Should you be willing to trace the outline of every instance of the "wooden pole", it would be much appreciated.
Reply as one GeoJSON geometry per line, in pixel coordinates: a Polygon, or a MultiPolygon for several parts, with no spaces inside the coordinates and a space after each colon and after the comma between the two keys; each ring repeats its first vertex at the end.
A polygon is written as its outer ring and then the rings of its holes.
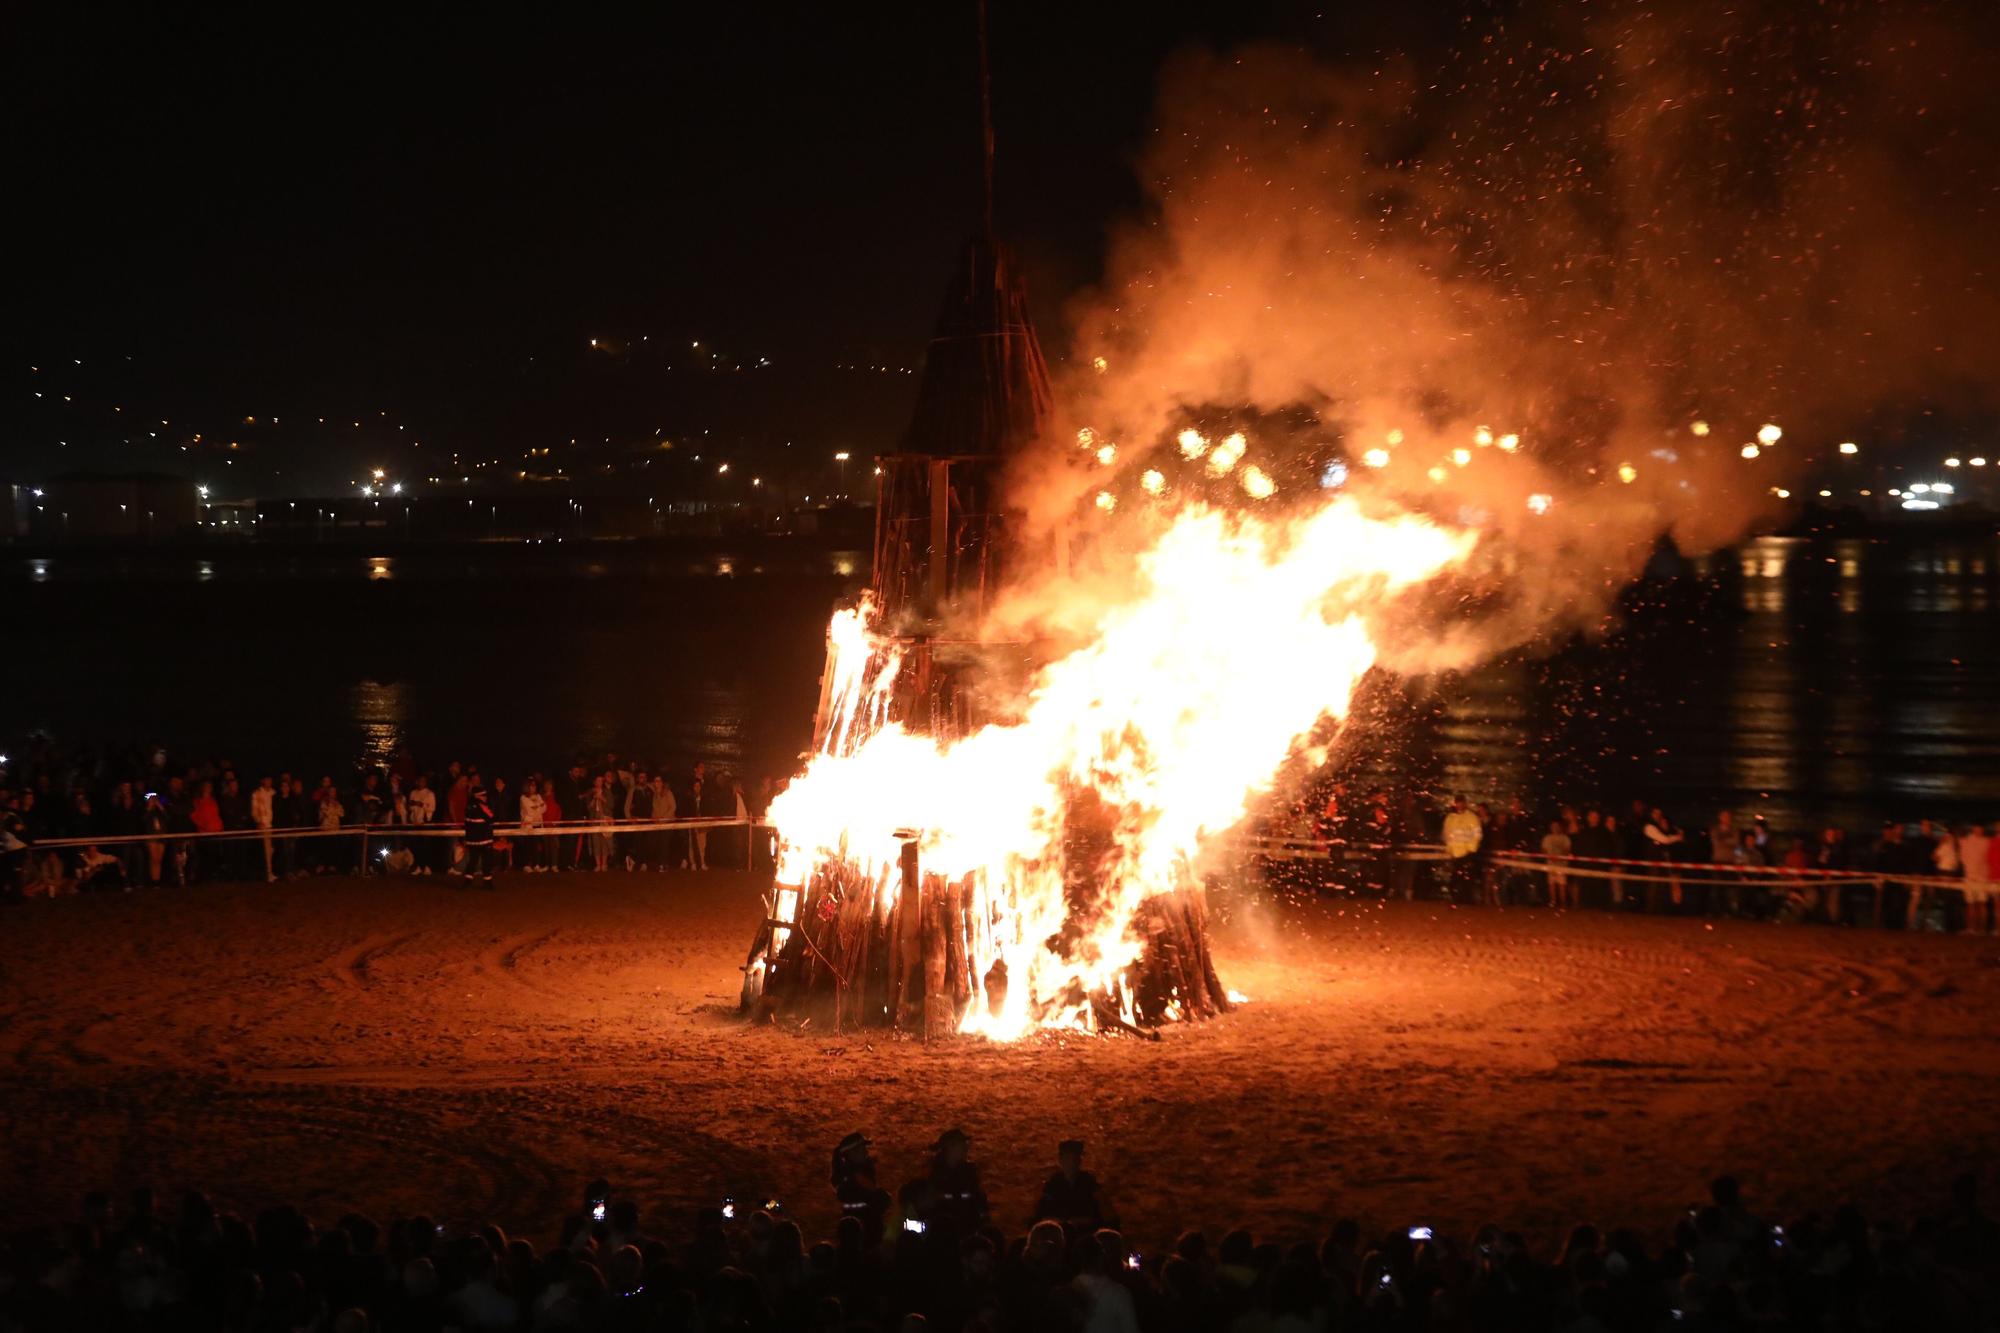
{"type": "Polygon", "coordinates": [[[921,945],[924,974],[924,1031],[926,1040],[949,1035],[953,1029],[946,996],[946,975],[947,961],[945,883],[938,875],[925,875],[924,880],[921,945]]]}
{"type": "Polygon", "coordinates": [[[991,100],[991,86],[988,44],[988,0],[979,0],[977,16],[978,27],[977,34],[980,110],[981,118],[982,206],[982,239],[990,243],[995,235],[994,212],[994,169],[995,149],[991,100]]]}

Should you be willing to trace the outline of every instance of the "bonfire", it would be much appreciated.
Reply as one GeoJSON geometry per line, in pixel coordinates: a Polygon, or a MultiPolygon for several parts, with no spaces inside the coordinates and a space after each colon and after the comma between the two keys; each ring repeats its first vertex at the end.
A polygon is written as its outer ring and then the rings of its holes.
{"type": "MultiPolygon", "coordinates": [[[[1464,558],[1471,538],[1411,513],[1369,511],[1350,497],[1274,502],[1268,473],[1244,463],[1238,486],[1188,488],[1185,499],[1144,477],[1128,513],[1092,497],[1081,507],[1125,542],[1116,565],[1084,583],[1004,537],[1007,509],[995,502],[997,461],[1047,438],[1045,371],[998,247],[974,245],[932,347],[916,420],[901,452],[882,458],[872,593],[832,618],[813,749],[804,770],[771,805],[781,849],[765,922],[746,964],[744,1008],[767,1016],[1011,1039],[1045,1028],[1134,1031],[1225,1012],[1231,1001],[1210,957],[1203,878],[1217,848],[1315,730],[1341,715],[1375,656],[1378,621],[1400,594],[1464,558]],[[1062,641],[1021,639],[995,627],[994,604],[1009,594],[1064,605],[1062,641]],[[995,409],[967,416],[965,401],[995,409]]],[[[1232,435],[1199,462],[1203,474],[1229,475],[1250,446],[1232,435]]]]}

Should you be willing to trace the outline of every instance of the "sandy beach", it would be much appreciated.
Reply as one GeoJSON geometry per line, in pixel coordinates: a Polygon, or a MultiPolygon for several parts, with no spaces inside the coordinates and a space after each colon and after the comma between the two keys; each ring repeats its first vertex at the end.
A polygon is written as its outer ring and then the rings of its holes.
{"type": "Polygon", "coordinates": [[[814,1232],[831,1229],[826,1153],[850,1129],[869,1132],[893,1188],[942,1126],[968,1128],[1002,1221],[1019,1227],[1058,1138],[1080,1135],[1139,1242],[1157,1246],[1184,1225],[1315,1235],[1335,1216],[1465,1229],[1496,1218],[1548,1238],[1578,1220],[1657,1227],[1728,1169],[1769,1215],[1853,1200],[1907,1216],[1933,1204],[1953,1174],[1974,1165],[1992,1190],[2000,1131],[2000,941],[1838,929],[1327,901],[1218,900],[1222,975],[1251,1001],[1226,1019],[1167,1031],[1159,1043],[1053,1034],[1010,1046],[745,1026],[735,1015],[739,963],[762,908],[746,876],[613,874],[507,878],[490,894],[429,880],[233,885],[30,903],[0,914],[0,1104],[11,1149],[0,1166],[0,1213],[10,1225],[70,1215],[85,1188],[196,1185],[238,1210],[289,1199],[322,1218],[416,1210],[546,1235],[592,1175],[606,1175],[664,1225],[725,1193],[776,1196],[814,1232]]]}

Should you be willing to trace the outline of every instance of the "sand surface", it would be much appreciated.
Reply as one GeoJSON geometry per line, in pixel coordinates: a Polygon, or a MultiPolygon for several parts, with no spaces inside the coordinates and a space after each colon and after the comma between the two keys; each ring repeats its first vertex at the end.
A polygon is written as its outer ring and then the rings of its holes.
{"type": "Polygon", "coordinates": [[[290,1199],[326,1221],[353,1207],[383,1218],[408,1209],[547,1235],[591,1175],[606,1174],[663,1229],[723,1193],[778,1195],[813,1232],[831,1229],[827,1151],[850,1128],[870,1132],[892,1189],[943,1125],[970,1129],[999,1214],[1018,1226],[1058,1138],[1081,1134],[1137,1240],[1153,1245],[1184,1224],[1310,1235],[1341,1213],[1384,1227],[1419,1218],[1457,1229],[1498,1217],[1548,1238],[1578,1219],[1656,1227],[1726,1168],[1773,1215],[1848,1199],[1906,1214],[1927,1206],[1969,1164],[1993,1191],[2000,1134],[2000,943],[1850,930],[1325,902],[1295,906],[1219,901],[1223,979],[1253,1000],[1230,1018],[1167,1032],[1164,1042],[1050,1036],[1011,1046],[747,1028],[734,1017],[739,962],[762,907],[744,876],[629,876],[616,873],[507,879],[489,895],[434,880],[221,887],[31,903],[0,914],[0,1224],[68,1216],[83,1188],[197,1185],[239,1210],[290,1199]]]}

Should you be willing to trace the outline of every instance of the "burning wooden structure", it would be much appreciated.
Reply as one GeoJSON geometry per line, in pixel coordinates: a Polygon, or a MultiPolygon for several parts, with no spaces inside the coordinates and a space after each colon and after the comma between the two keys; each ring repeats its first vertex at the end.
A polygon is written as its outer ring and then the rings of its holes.
{"type": "MultiPolygon", "coordinates": [[[[1034,664],[1034,645],[978,640],[964,628],[980,623],[1013,557],[1008,518],[998,501],[999,470],[1011,454],[1034,444],[1048,427],[1049,375],[1006,249],[986,234],[967,247],[930,345],[913,420],[898,452],[881,457],[871,586],[864,608],[835,618],[814,729],[814,754],[849,754],[888,723],[946,743],[986,725],[985,690],[1023,680],[1034,664]]],[[[976,874],[953,878],[925,870],[913,828],[893,865],[829,858],[780,878],[745,969],[743,1008],[769,1017],[782,1009],[838,1026],[886,1025],[931,1036],[989,1027],[1025,979],[1011,976],[994,934],[1007,888],[976,874]]],[[[1198,885],[1144,899],[1128,928],[1143,944],[1113,983],[1090,995],[1074,984],[1060,993],[1025,997],[1029,1026],[1058,1021],[1141,1033],[1162,1021],[1218,1014],[1230,1005],[1209,954],[1205,903],[1198,885]]],[[[1084,945],[1072,920],[1102,909],[1105,886],[1097,881],[1113,834],[1093,812],[1094,795],[1081,789],[1066,811],[1061,894],[1071,910],[1054,934],[1033,943],[1057,953],[1084,945]]]]}
{"type": "MultiPolygon", "coordinates": [[[[871,585],[864,607],[834,620],[814,731],[814,755],[847,755],[891,722],[943,746],[994,722],[981,700],[1024,683],[1037,662],[1033,644],[994,642],[976,635],[1012,560],[1047,554],[1019,552],[998,492],[1003,464],[1045,438],[1053,405],[1049,375],[1012,257],[992,231],[992,144],[981,35],[981,64],[987,197],[984,227],[962,254],[929,345],[910,424],[896,452],[880,457],[871,585]]],[[[923,830],[911,829],[893,863],[834,858],[780,869],[765,922],[745,966],[743,1009],[770,1017],[782,1009],[840,1025],[884,1024],[930,1036],[969,1030],[998,1031],[993,1021],[1008,1013],[1013,1030],[1055,1022],[1138,1031],[1167,1019],[1217,1014],[1229,1004],[1208,954],[1204,903],[1198,886],[1145,899],[1130,927],[1145,943],[1113,983],[1087,995],[1075,984],[1059,994],[1027,996],[1024,977],[1008,975],[1007,950],[996,938],[1010,889],[977,873],[954,879],[925,869],[920,853],[923,830]]],[[[1101,910],[1107,893],[1096,854],[1108,834],[1081,833],[1094,795],[1083,790],[1064,816],[1061,928],[1031,944],[1054,952],[1085,947],[1074,921],[1101,910]]]]}

